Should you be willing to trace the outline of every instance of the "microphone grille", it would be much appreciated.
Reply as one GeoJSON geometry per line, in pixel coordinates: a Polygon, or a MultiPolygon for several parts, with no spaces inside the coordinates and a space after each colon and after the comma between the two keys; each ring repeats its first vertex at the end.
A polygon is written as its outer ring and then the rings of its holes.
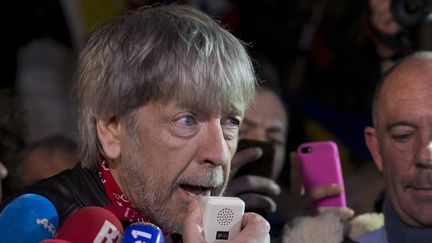
{"type": "Polygon", "coordinates": [[[217,217],[217,222],[222,226],[226,226],[232,223],[234,218],[234,212],[229,208],[222,208],[218,213],[216,219],[217,217]]]}

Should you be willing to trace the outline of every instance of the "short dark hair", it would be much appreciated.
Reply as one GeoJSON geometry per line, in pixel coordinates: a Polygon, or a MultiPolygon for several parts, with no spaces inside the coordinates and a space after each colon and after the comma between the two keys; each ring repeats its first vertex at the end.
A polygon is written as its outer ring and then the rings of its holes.
{"type": "Polygon", "coordinates": [[[405,57],[401,59],[397,62],[390,68],[383,73],[375,88],[372,104],[372,117],[374,126],[376,126],[377,118],[378,115],[377,110],[378,102],[379,104],[380,94],[381,90],[384,83],[387,79],[389,75],[395,71],[400,65],[409,61],[416,60],[425,60],[432,61],[432,51],[418,51],[405,57]]]}

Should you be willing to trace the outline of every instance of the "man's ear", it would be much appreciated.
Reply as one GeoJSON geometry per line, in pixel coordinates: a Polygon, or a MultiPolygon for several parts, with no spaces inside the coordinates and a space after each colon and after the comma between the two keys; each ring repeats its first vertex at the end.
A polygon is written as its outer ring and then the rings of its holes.
{"type": "Polygon", "coordinates": [[[117,119],[114,117],[108,120],[97,120],[96,124],[98,137],[101,145],[103,149],[105,156],[111,159],[115,159],[120,156],[121,151],[120,138],[120,134],[121,130],[120,125],[117,119]]]}
{"type": "Polygon", "coordinates": [[[381,158],[379,145],[377,137],[375,128],[370,127],[366,127],[364,131],[365,141],[368,148],[379,171],[382,172],[383,170],[382,158],[381,158]]]}

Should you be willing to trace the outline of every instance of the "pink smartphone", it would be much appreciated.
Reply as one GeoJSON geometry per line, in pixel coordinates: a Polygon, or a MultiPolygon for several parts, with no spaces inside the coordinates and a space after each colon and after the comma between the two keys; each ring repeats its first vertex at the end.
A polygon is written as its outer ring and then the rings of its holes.
{"type": "MultiPolygon", "coordinates": [[[[306,190],[320,186],[331,184],[338,184],[343,186],[344,184],[337,144],[332,141],[319,141],[315,142],[303,143],[298,147],[297,152],[300,162],[300,170],[302,183],[306,190]]],[[[316,208],[319,207],[346,207],[346,200],[345,193],[343,192],[336,196],[322,199],[315,202],[312,207],[316,208]]]]}

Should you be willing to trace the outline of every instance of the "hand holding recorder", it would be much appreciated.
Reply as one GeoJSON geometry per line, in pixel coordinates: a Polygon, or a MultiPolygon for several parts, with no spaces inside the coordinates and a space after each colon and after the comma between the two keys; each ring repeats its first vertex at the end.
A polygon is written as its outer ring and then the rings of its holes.
{"type": "Polygon", "coordinates": [[[239,198],[225,197],[198,197],[190,202],[189,207],[188,214],[185,218],[183,232],[183,242],[188,243],[204,242],[213,243],[220,243],[229,241],[232,242],[248,242],[250,241],[268,243],[270,242],[269,234],[270,226],[268,222],[261,216],[255,213],[243,213],[244,208],[244,204],[239,198]]]}

